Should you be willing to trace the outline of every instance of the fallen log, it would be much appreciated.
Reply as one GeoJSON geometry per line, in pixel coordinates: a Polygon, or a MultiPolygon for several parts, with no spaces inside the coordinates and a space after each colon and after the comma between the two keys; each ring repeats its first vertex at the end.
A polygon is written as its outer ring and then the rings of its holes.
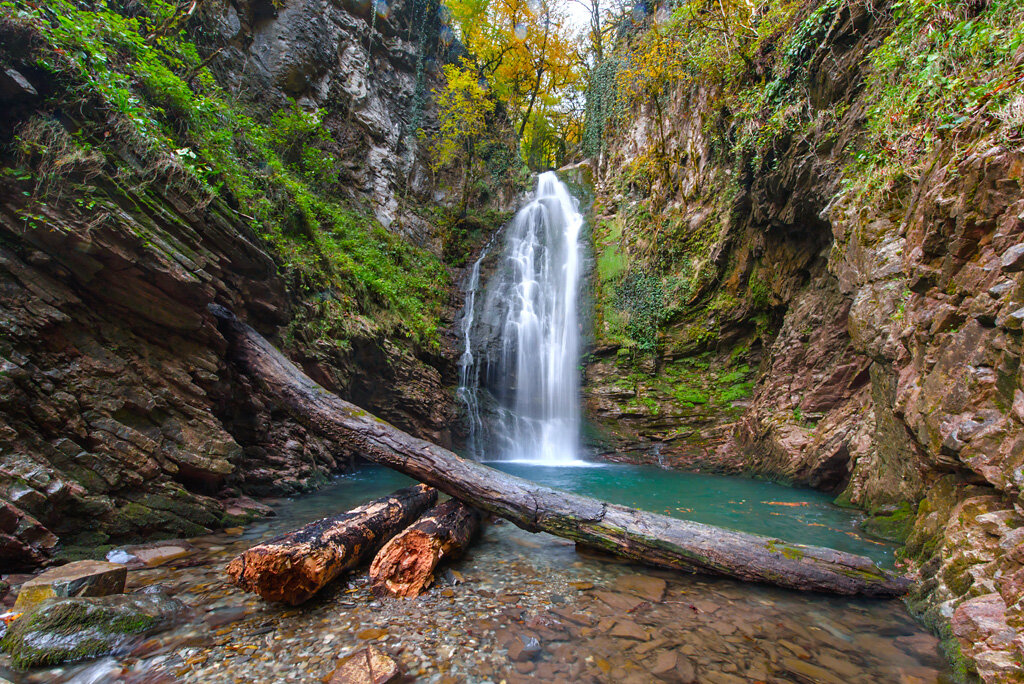
{"type": "Polygon", "coordinates": [[[370,566],[371,589],[376,595],[409,598],[418,596],[430,586],[434,578],[434,571],[442,558],[452,558],[461,555],[480,526],[482,515],[480,511],[456,499],[450,499],[423,514],[417,521],[387,542],[378,552],[370,566]]]}
{"type": "Polygon", "coordinates": [[[437,489],[420,484],[402,489],[339,515],[321,519],[248,549],[229,563],[226,570],[235,584],[268,600],[298,605],[306,601],[340,574],[357,566],[389,539],[411,523],[437,501],[437,489]]]}
{"type": "Polygon", "coordinates": [[[303,424],[321,436],[347,446],[369,460],[393,468],[465,502],[505,518],[526,530],[547,532],[639,562],[657,566],[725,576],[795,589],[892,598],[906,593],[911,583],[905,578],[891,575],[867,558],[822,547],[801,545],[642,511],[544,487],[463,458],[446,449],[414,437],[333,394],[311,380],[260,335],[221,306],[209,306],[230,346],[229,353],[236,364],[303,424]]]}

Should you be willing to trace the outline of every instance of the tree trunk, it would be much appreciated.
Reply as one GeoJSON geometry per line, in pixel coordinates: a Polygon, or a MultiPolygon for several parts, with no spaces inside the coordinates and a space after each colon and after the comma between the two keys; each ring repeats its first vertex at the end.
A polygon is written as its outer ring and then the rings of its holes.
{"type": "Polygon", "coordinates": [[[461,555],[480,526],[482,515],[480,511],[455,499],[450,499],[427,512],[413,524],[387,542],[376,555],[370,567],[369,573],[373,592],[378,595],[410,598],[418,596],[430,586],[434,578],[434,571],[442,558],[452,558],[461,555]]]}
{"type": "Polygon", "coordinates": [[[226,570],[235,584],[268,600],[298,605],[306,601],[333,579],[366,559],[386,541],[411,523],[437,500],[437,490],[421,484],[400,490],[342,514],[312,522],[297,530],[252,547],[229,563],[226,570]]]}
{"type": "Polygon", "coordinates": [[[636,561],[658,566],[725,576],[797,589],[885,597],[905,594],[910,583],[875,566],[869,558],[820,547],[799,545],[642,511],[544,487],[460,457],[450,451],[410,435],[325,390],[306,376],[260,335],[220,306],[209,307],[219,319],[219,328],[231,343],[230,354],[236,363],[299,420],[317,434],[354,449],[368,460],[391,467],[465,502],[505,518],[526,530],[547,532],[636,561]]]}

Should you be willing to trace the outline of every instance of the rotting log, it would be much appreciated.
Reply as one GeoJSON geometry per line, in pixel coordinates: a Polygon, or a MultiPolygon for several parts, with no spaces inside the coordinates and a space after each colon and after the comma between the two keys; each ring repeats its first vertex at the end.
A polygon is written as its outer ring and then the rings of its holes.
{"type": "Polygon", "coordinates": [[[801,545],[638,510],[548,488],[465,459],[448,450],[412,436],[322,388],[304,374],[264,338],[221,306],[209,305],[230,345],[229,353],[234,362],[298,420],[319,435],[356,451],[368,460],[391,467],[463,501],[504,518],[529,531],[544,531],[645,564],[723,576],[785,587],[847,595],[893,597],[905,594],[911,584],[906,578],[890,574],[865,557],[822,547],[801,545]]]}
{"type": "Polygon", "coordinates": [[[384,543],[411,523],[423,512],[435,504],[438,496],[437,489],[419,483],[374,500],[342,514],[324,518],[250,548],[229,563],[226,570],[236,585],[267,600],[298,605],[308,600],[327,584],[342,573],[355,567],[365,560],[384,543]]]}
{"type": "Polygon", "coordinates": [[[372,591],[377,595],[409,598],[418,596],[433,583],[435,568],[443,558],[455,558],[462,554],[479,528],[482,516],[479,510],[456,499],[449,499],[423,514],[417,521],[387,542],[378,552],[371,564],[369,573],[372,591]]]}

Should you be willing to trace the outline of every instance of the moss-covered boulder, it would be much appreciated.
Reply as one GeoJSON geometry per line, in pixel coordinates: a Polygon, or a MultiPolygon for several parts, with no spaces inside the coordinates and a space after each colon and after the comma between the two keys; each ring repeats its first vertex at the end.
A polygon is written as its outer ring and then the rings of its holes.
{"type": "Polygon", "coordinates": [[[190,610],[185,604],[162,593],[106,596],[97,598],[65,598],[50,600],[38,605],[10,625],[8,632],[0,642],[0,647],[10,655],[15,665],[22,668],[45,666],[97,657],[123,649],[139,637],[169,628],[187,617],[190,610]]]}

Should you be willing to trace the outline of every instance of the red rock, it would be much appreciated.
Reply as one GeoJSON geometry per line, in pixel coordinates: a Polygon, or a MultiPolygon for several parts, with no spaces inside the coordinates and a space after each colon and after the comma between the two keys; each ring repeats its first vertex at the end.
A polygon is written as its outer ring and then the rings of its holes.
{"type": "Polygon", "coordinates": [[[667,586],[666,580],[660,578],[638,574],[619,576],[615,581],[615,588],[620,591],[632,593],[654,603],[658,603],[663,600],[667,586]]]}
{"type": "Polygon", "coordinates": [[[609,633],[610,636],[641,641],[646,641],[650,636],[646,630],[636,623],[628,620],[618,620],[609,633]]]}
{"type": "Polygon", "coordinates": [[[642,599],[625,594],[605,591],[595,592],[596,597],[610,608],[616,611],[620,611],[623,613],[631,612],[645,602],[642,599]]]}

